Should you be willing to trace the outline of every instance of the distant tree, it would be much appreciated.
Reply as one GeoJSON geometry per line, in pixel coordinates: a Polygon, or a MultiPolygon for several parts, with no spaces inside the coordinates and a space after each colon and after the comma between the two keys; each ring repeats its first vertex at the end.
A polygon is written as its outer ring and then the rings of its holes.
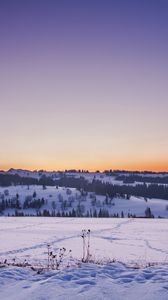
{"type": "Polygon", "coordinates": [[[52,207],[54,211],[56,208],[56,202],[54,201],[52,201],[52,207]]]}
{"type": "Polygon", "coordinates": [[[61,215],[59,211],[58,211],[56,215],[57,217],[61,217],[61,215]]]}
{"type": "Polygon", "coordinates": [[[4,195],[7,196],[9,196],[9,190],[7,189],[4,190],[4,195]]]}
{"type": "Polygon", "coordinates": [[[37,196],[36,191],[34,191],[33,196],[33,198],[36,198],[36,194],[37,196]]]}
{"type": "Polygon", "coordinates": [[[73,216],[71,217],[76,217],[76,212],[73,207],[72,211],[71,215],[73,216]]]}
{"type": "Polygon", "coordinates": [[[97,218],[97,210],[95,209],[93,213],[93,217],[96,218],[97,218]]]}
{"type": "Polygon", "coordinates": [[[90,217],[89,211],[87,209],[86,217],[90,217]]]}
{"type": "Polygon", "coordinates": [[[51,216],[49,211],[45,209],[43,211],[43,216],[47,216],[45,217],[51,216]]]}
{"type": "Polygon", "coordinates": [[[98,214],[99,219],[100,218],[102,217],[102,212],[101,207],[98,214]]]}
{"type": "Polygon", "coordinates": [[[21,209],[21,205],[19,199],[16,199],[16,201],[15,208],[20,209],[21,209]]]}
{"type": "Polygon", "coordinates": [[[150,207],[147,207],[145,211],[145,214],[146,218],[153,218],[155,216],[152,215],[150,207]]]}
{"type": "Polygon", "coordinates": [[[105,199],[105,204],[108,205],[109,203],[109,198],[107,193],[105,199]]]}

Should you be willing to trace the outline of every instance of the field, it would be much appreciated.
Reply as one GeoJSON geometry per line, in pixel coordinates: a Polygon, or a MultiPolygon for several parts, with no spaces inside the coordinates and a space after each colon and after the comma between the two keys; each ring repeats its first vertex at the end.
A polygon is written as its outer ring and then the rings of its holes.
{"type": "Polygon", "coordinates": [[[117,300],[124,299],[134,299],[136,293],[136,299],[144,299],[146,300],[157,299],[167,300],[168,290],[168,219],[119,219],[51,218],[36,218],[34,217],[14,218],[0,217],[0,256],[1,264],[6,258],[9,263],[13,261],[20,263],[26,261],[37,267],[47,267],[47,244],[49,243],[55,253],[58,253],[60,248],[65,247],[67,251],[72,250],[72,252],[65,257],[64,261],[58,270],[50,270],[38,274],[30,268],[21,268],[14,266],[0,268],[0,298],[4,300],[7,299],[39,299],[43,300],[58,299],[113,299],[117,300]],[[90,262],[85,263],[81,263],[83,252],[83,240],[81,236],[82,229],[91,230],[90,243],[90,262]]]}

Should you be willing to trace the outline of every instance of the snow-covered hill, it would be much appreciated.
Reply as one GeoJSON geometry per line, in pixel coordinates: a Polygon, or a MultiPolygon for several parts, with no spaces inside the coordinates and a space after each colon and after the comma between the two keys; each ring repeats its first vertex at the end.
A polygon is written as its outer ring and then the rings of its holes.
{"type": "Polygon", "coordinates": [[[51,214],[55,216],[58,212],[68,214],[74,210],[79,213],[76,216],[81,214],[81,216],[98,216],[100,211],[108,211],[110,216],[115,215],[121,216],[122,212],[124,217],[127,217],[128,215],[145,216],[145,210],[149,207],[154,217],[168,217],[168,200],[152,199],[145,199],[141,197],[137,197],[131,196],[130,199],[122,198],[115,198],[111,199],[110,197],[96,195],[93,193],[82,193],[74,188],[55,187],[55,186],[50,187],[48,186],[44,188],[38,185],[39,186],[11,186],[7,188],[0,187],[0,203],[8,201],[10,205],[5,210],[0,213],[6,215],[14,215],[16,210],[20,213],[35,215],[43,214],[43,211],[46,210],[51,214]],[[42,198],[45,204],[40,207],[33,205],[33,201],[37,200],[42,198]],[[19,202],[18,207],[15,206],[17,200],[19,202]],[[11,208],[11,203],[14,203],[14,208],[11,208]],[[25,205],[25,201],[27,201],[27,206],[25,205]]]}

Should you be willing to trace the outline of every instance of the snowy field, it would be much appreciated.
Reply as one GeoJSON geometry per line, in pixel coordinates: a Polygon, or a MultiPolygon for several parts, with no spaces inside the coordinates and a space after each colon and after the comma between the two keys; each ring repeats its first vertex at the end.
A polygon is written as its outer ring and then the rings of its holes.
{"type": "Polygon", "coordinates": [[[49,243],[56,254],[60,248],[64,247],[68,250],[72,250],[71,254],[67,257],[65,266],[60,270],[47,271],[40,274],[28,268],[6,267],[0,268],[0,299],[5,300],[9,299],[13,300],[34,299],[42,300],[69,299],[132,299],[157,300],[168,300],[168,219],[110,219],[46,218],[34,217],[14,218],[0,217],[0,259],[2,263],[6,259],[10,262],[14,259],[19,262],[26,260],[31,263],[38,266],[43,265],[47,265],[47,244],[49,243]],[[91,234],[90,243],[91,263],[79,263],[82,257],[83,252],[83,241],[81,237],[81,233],[82,229],[91,229],[91,234]],[[66,267],[69,260],[69,268],[66,267]],[[150,263],[151,267],[145,267],[150,263]]]}

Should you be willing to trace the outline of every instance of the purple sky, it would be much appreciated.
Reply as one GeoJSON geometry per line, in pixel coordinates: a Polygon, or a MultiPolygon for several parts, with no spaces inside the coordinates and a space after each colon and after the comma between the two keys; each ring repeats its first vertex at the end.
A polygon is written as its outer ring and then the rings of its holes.
{"type": "Polygon", "coordinates": [[[0,125],[1,133],[0,168],[6,169],[10,167],[58,169],[71,168],[97,169],[114,168],[168,170],[168,120],[167,116],[168,108],[168,0],[123,0],[57,1],[28,0],[16,1],[0,0],[0,104],[1,110],[0,125]]]}

